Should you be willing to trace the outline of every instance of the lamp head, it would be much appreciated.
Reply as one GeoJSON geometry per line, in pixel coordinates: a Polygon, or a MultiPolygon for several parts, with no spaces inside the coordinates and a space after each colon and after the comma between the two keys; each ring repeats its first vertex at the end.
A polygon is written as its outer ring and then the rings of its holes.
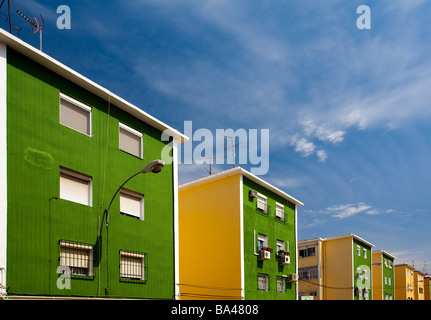
{"type": "Polygon", "coordinates": [[[144,173],[152,172],[155,173],[159,173],[165,165],[165,163],[161,160],[154,160],[150,162],[139,172],[144,173]]]}

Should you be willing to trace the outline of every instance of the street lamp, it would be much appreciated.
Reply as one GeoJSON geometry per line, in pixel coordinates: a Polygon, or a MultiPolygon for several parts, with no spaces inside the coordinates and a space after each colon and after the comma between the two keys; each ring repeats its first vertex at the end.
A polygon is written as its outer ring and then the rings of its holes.
{"type": "Polygon", "coordinates": [[[107,211],[106,218],[106,227],[108,227],[109,219],[109,213],[114,199],[123,186],[130,180],[136,176],[141,173],[143,174],[151,172],[154,173],[159,173],[165,165],[164,161],[158,160],[154,160],[150,162],[144,167],[144,168],[127,179],[117,190],[112,198],[107,211]]]}

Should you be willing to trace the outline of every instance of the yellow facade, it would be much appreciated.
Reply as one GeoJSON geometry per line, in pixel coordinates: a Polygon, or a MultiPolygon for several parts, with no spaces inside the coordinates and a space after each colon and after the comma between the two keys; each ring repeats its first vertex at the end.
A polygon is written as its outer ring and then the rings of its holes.
{"type": "Polygon", "coordinates": [[[407,264],[395,265],[395,300],[414,300],[414,268],[407,264]]]}
{"type": "Polygon", "coordinates": [[[338,238],[329,240],[324,242],[324,252],[323,263],[325,267],[325,271],[323,274],[323,280],[325,284],[323,294],[325,300],[353,300],[353,257],[352,240],[351,236],[346,238],[338,238]]]}
{"type": "Polygon", "coordinates": [[[313,300],[323,300],[323,287],[322,278],[319,276],[323,267],[322,243],[323,239],[319,238],[317,239],[307,240],[300,243],[299,249],[305,249],[314,248],[314,255],[300,258],[298,262],[298,268],[308,268],[317,266],[317,272],[318,278],[311,278],[303,280],[298,283],[299,287],[298,291],[301,296],[308,296],[313,297],[313,300]]]}
{"type": "Polygon", "coordinates": [[[372,289],[373,296],[373,300],[383,300],[383,274],[382,270],[383,266],[383,256],[381,252],[373,252],[372,255],[372,283],[373,291],[372,289]]]}
{"type": "Polygon", "coordinates": [[[424,300],[431,300],[430,289],[430,281],[431,275],[426,274],[424,277],[424,300]]]}
{"type": "Polygon", "coordinates": [[[418,270],[415,270],[414,273],[414,299],[417,300],[424,300],[424,273],[418,270]]]}
{"type": "Polygon", "coordinates": [[[195,299],[215,300],[220,299],[241,299],[242,295],[241,288],[241,273],[240,194],[240,175],[236,174],[210,183],[203,183],[180,189],[179,194],[179,290],[180,300],[195,299]]]}

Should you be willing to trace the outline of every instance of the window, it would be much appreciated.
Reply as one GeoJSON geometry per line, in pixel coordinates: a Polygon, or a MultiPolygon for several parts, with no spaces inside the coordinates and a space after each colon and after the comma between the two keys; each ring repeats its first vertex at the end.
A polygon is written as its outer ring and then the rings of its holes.
{"type": "Polygon", "coordinates": [[[119,148],[124,151],[139,158],[143,159],[143,146],[142,133],[139,132],[121,123],[119,125],[119,148]]]}
{"type": "Polygon", "coordinates": [[[79,276],[93,276],[93,246],[91,245],[67,241],[62,240],[60,243],[60,265],[63,269],[66,274],[74,275],[79,276]]]}
{"type": "Polygon", "coordinates": [[[391,286],[391,278],[389,276],[388,281],[388,285],[391,286]]]}
{"type": "Polygon", "coordinates": [[[318,266],[314,266],[310,267],[306,267],[300,268],[298,270],[299,280],[305,280],[318,279],[318,266]]]}
{"type": "Polygon", "coordinates": [[[311,256],[315,256],[315,249],[314,244],[313,246],[302,248],[299,249],[299,257],[302,258],[308,257],[311,256]]]}
{"type": "Polygon", "coordinates": [[[367,249],[365,248],[363,248],[363,255],[366,260],[367,257],[367,249]]]}
{"type": "Polygon", "coordinates": [[[78,203],[89,206],[92,206],[92,179],[91,177],[66,168],[60,167],[60,198],[66,200],[78,203]]]}
{"type": "Polygon", "coordinates": [[[280,251],[285,251],[285,242],[281,240],[277,240],[277,254],[280,251]]]}
{"type": "Polygon", "coordinates": [[[360,256],[361,254],[361,250],[359,249],[361,249],[359,245],[357,245],[357,255],[360,256]]]}
{"type": "Polygon", "coordinates": [[[145,254],[136,252],[125,251],[121,250],[120,253],[120,278],[125,279],[137,280],[144,281],[145,279],[145,254]]]}
{"type": "Polygon", "coordinates": [[[144,196],[141,194],[124,188],[120,190],[120,212],[125,215],[131,216],[143,220],[144,218],[144,196]]]}
{"type": "Polygon", "coordinates": [[[261,248],[265,248],[268,247],[268,240],[267,236],[262,234],[258,234],[258,249],[259,251],[263,249],[261,248]]]}
{"type": "Polygon", "coordinates": [[[66,126],[84,134],[91,136],[91,107],[88,106],[72,98],[60,93],[60,123],[66,126]]]}
{"type": "Polygon", "coordinates": [[[280,220],[284,221],[285,217],[284,216],[284,206],[282,204],[276,203],[276,218],[280,219],[280,220]]]}
{"type": "Polygon", "coordinates": [[[276,290],[277,292],[281,292],[284,293],[285,291],[285,278],[281,277],[277,277],[276,280],[276,286],[277,284],[276,290]]]}
{"type": "Polygon", "coordinates": [[[257,197],[257,209],[265,213],[268,213],[267,199],[264,195],[258,194],[257,197]]]}
{"type": "Polygon", "coordinates": [[[258,290],[263,291],[267,291],[269,290],[268,279],[268,275],[260,274],[258,274],[258,290]]]}

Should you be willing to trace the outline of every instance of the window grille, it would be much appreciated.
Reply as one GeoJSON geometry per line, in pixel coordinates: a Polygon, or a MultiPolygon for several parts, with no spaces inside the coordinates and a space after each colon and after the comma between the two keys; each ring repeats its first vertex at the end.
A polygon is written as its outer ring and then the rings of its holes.
{"type": "Polygon", "coordinates": [[[78,276],[93,276],[93,246],[91,245],[68,241],[61,240],[60,243],[60,265],[63,269],[63,273],[78,276]]]}
{"type": "Polygon", "coordinates": [[[120,253],[120,279],[126,279],[144,281],[146,280],[145,271],[146,271],[145,260],[145,254],[136,252],[125,251],[121,250],[120,253]]]}

